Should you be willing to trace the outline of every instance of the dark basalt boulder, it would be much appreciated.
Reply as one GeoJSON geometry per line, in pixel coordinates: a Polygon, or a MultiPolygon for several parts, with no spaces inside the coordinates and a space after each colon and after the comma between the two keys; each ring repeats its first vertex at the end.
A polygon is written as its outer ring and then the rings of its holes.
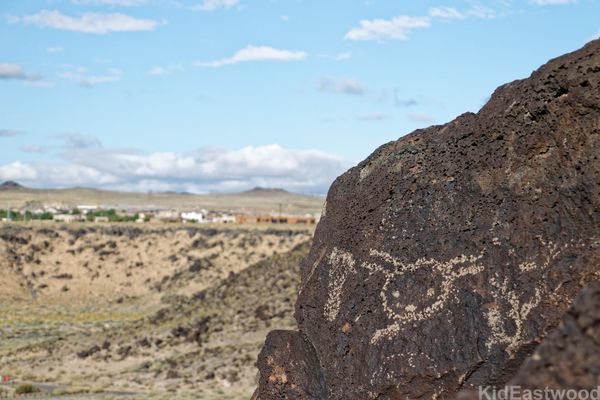
{"type": "Polygon", "coordinates": [[[295,314],[300,333],[272,332],[258,363],[261,374],[256,400],[301,398],[343,400],[430,398],[450,398],[461,390],[484,385],[502,386],[514,377],[522,363],[557,325],[580,289],[600,279],[600,62],[600,41],[596,40],[580,50],[549,62],[526,79],[501,86],[477,114],[467,113],[445,125],[419,130],[384,146],[336,180],[329,191],[323,217],[318,226],[311,252],[301,267],[302,281],[295,314]],[[278,367],[294,378],[285,382],[268,380],[271,369],[267,361],[275,355],[278,367]],[[292,390],[298,383],[319,389],[296,396],[292,390]],[[300,337],[307,341],[306,346],[289,345],[300,337]]]}

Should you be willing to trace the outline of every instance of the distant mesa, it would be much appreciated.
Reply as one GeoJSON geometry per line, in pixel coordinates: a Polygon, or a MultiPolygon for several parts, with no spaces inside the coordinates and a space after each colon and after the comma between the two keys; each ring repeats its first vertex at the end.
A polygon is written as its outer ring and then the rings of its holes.
{"type": "Polygon", "coordinates": [[[287,190],[279,188],[271,188],[255,187],[255,188],[239,193],[243,195],[264,196],[280,195],[291,194],[287,190]]]}
{"type": "Polygon", "coordinates": [[[25,189],[25,187],[16,182],[12,181],[6,181],[0,185],[0,190],[20,190],[25,189]]]}

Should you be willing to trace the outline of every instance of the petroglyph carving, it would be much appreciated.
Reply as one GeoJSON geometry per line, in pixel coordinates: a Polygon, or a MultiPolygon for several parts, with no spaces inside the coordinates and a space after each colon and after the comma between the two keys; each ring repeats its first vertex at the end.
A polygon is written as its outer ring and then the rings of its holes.
{"type": "MultiPolygon", "coordinates": [[[[382,286],[379,294],[381,305],[389,323],[385,328],[377,330],[370,339],[373,345],[384,339],[389,339],[401,332],[406,325],[429,319],[440,313],[452,302],[459,301],[456,281],[462,278],[483,273],[485,269],[481,262],[483,255],[464,255],[445,261],[421,258],[412,263],[405,263],[388,253],[374,249],[369,250],[369,260],[358,263],[351,253],[335,247],[328,256],[329,268],[328,296],[324,309],[324,314],[328,321],[334,321],[338,316],[342,302],[343,287],[347,281],[361,269],[382,279],[382,286]]],[[[485,345],[489,349],[496,345],[506,345],[508,353],[517,348],[524,338],[523,323],[532,311],[540,304],[542,297],[551,295],[551,291],[544,282],[540,283],[533,293],[524,299],[517,287],[510,287],[508,277],[501,278],[497,272],[487,279],[494,288],[489,294],[494,300],[482,311],[492,333],[485,345]]],[[[527,272],[546,269],[569,245],[561,249],[556,244],[539,241],[546,250],[541,262],[526,260],[517,265],[520,271],[527,272]]]]}
{"type": "MultiPolygon", "coordinates": [[[[371,340],[374,344],[382,339],[391,337],[399,332],[403,326],[409,323],[424,320],[431,317],[442,310],[447,303],[456,297],[455,281],[465,276],[478,274],[483,271],[483,266],[475,264],[482,256],[462,256],[443,262],[431,259],[420,259],[410,264],[405,264],[387,253],[372,249],[369,254],[374,261],[361,263],[358,267],[365,269],[371,274],[375,274],[383,277],[384,281],[380,294],[382,306],[390,322],[386,328],[376,331],[371,340]],[[415,296],[403,296],[403,292],[416,287],[424,287],[426,301],[421,304],[415,304],[404,302],[415,296]],[[423,280],[428,280],[432,284],[428,285],[423,280]]],[[[324,310],[324,315],[329,321],[333,321],[338,315],[341,303],[342,288],[350,275],[356,274],[357,263],[352,254],[334,247],[328,259],[330,264],[328,291],[328,296],[324,310]]]]}

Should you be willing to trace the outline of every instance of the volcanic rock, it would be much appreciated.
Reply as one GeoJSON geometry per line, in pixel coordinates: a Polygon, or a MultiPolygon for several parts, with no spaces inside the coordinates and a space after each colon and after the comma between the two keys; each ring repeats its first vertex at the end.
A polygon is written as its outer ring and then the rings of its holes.
{"type": "Polygon", "coordinates": [[[575,52],[551,61],[527,78],[501,86],[477,114],[466,113],[446,125],[419,130],[377,149],[370,157],[338,178],[330,189],[310,254],[301,266],[302,283],[295,310],[300,333],[272,332],[258,363],[261,374],[256,400],[301,398],[347,400],[453,397],[458,391],[483,385],[502,386],[511,380],[523,362],[558,324],[579,291],[600,277],[600,39],[575,52]],[[270,360],[292,380],[269,379],[273,372],[270,360]]]}
{"type": "Polygon", "coordinates": [[[534,354],[525,361],[517,374],[508,384],[532,390],[550,388],[554,389],[565,388],[580,390],[594,390],[600,388],[600,286],[596,286],[585,289],[576,299],[572,307],[564,316],[560,326],[548,336],[536,350],[534,354]]]}

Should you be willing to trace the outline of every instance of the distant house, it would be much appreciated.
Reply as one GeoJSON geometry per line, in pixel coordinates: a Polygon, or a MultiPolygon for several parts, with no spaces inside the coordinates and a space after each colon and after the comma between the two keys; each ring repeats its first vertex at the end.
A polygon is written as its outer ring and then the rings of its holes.
{"type": "MultiPolygon", "coordinates": [[[[147,221],[147,217],[146,214],[142,213],[139,213],[138,215],[138,219],[134,222],[139,223],[143,223],[147,221]]],[[[149,221],[149,218],[148,219],[149,221]]]]}
{"type": "Polygon", "coordinates": [[[180,221],[180,217],[178,212],[177,211],[169,210],[161,210],[156,214],[156,218],[164,222],[178,222],[180,221]]]}
{"type": "Polygon", "coordinates": [[[94,218],[94,222],[97,223],[107,223],[109,222],[109,218],[105,216],[97,216],[94,218]]]}
{"type": "Polygon", "coordinates": [[[239,224],[254,224],[258,223],[258,217],[254,215],[241,214],[237,214],[235,215],[236,223],[239,224]]]}
{"type": "Polygon", "coordinates": [[[83,219],[85,218],[81,215],[63,214],[56,214],[53,216],[53,220],[58,222],[71,223],[81,221],[85,220],[83,219]]]}
{"type": "Polygon", "coordinates": [[[95,211],[99,209],[99,207],[98,206],[88,205],[79,205],[76,207],[81,213],[86,214],[91,211],[95,211]]]}
{"type": "Polygon", "coordinates": [[[182,212],[181,215],[181,219],[185,222],[196,222],[200,223],[205,222],[205,214],[201,212],[197,212],[193,211],[195,212],[182,212]]]}
{"type": "Polygon", "coordinates": [[[236,218],[234,215],[228,214],[222,214],[212,219],[212,222],[217,223],[227,224],[232,223],[236,223],[236,218]]]}

